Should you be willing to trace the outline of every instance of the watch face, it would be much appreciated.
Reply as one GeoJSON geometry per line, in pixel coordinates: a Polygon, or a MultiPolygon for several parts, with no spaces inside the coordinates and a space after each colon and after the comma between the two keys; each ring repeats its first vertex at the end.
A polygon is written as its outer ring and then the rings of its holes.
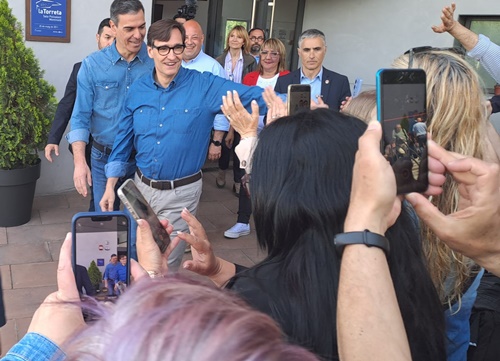
{"type": "Polygon", "coordinates": [[[221,142],[220,141],[216,141],[212,140],[212,143],[216,146],[221,146],[221,142]]]}

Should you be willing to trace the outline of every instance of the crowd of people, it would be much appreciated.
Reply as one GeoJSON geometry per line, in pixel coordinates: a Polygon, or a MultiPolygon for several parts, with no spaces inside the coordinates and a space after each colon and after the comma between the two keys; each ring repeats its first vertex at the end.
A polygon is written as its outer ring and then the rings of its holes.
{"type": "MultiPolygon", "coordinates": [[[[500,333],[500,137],[487,118],[498,105],[494,99],[487,103],[477,72],[458,51],[417,47],[395,58],[392,68],[421,68],[427,73],[427,115],[394,127],[391,142],[381,153],[382,128],[376,117],[376,92],[369,90],[351,99],[349,79],[322,66],[328,46],[323,31],[308,28],[298,37],[299,70],[287,71],[285,45],[259,28],[235,27],[228,33],[224,52],[215,59],[203,52],[204,31],[196,20],[158,20],[146,32],[144,8],[139,0],[113,0],[109,17],[100,24],[97,37],[99,50],[75,65],[45,150],[47,159],[56,154],[65,126],[70,123],[68,138],[74,155],[74,182],[79,194],[94,196],[90,206],[106,212],[120,208],[114,191],[126,179],[132,177],[173,240],[164,255],[155,244],[148,222],[140,219],[134,227],[130,265],[133,283],[114,305],[106,308],[96,302],[81,302],[71,265],[71,234],[62,245],[57,273],[58,291],[48,296],[33,317],[28,333],[6,355],[4,360],[85,360],[96,359],[195,360],[497,360],[500,354],[495,339],[500,333]],[[225,187],[229,159],[233,157],[233,189],[239,198],[238,221],[223,234],[233,239],[250,233],[249,219],[253,215],[258,244],[266,253],[265,259],[249,269],[218,257],[196,215],[202,189],[202,166],[207,158],[220,163],[215,185],[225,187]],[[396,178],[388,160],[402,152],[425,152],[429,159],[429,188],[425,194],[396,195],[396,178]],[[311,110],[289,115],[283,97],[291,83],[311,86],[311,110]],[[175,274],[179,267],[210,279],[217,288],[175,274]],[[84,325],[82,307],[100,317],[90,325],[84,325]],[[191,249],[192,259],[181,264],[186,245],[191,249]]],[[[442,9],[441,24],[433,27],[434,32],[450,34],[500,82],[500,47],[483,35],[476,35],[454,19],[455,3],[442,9]]],[[[110,295],[117,291],[115,280],[126,278],[115,254],[103,275],[110,295]]],[[[0,327],[4,320],[0,294],[0,327]]]]}

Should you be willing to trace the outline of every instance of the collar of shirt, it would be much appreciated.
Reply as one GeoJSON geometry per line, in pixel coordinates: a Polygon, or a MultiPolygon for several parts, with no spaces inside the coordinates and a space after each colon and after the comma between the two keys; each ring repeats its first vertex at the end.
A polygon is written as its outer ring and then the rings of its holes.
{"type": "Polygon", "coordinates": [[[317,80],[321,83],[323,71],[323,67],[321,67],[320,71],[312,80],[308,78],[308,77],[304,75],[302,68],[300,68],[300,78],[301,84],[308,84],[312,83],[317,80]]]}
{"type": "Polygon", "coordinates": [[[203,50],[200,50],[200,51],[196,57],[190,60],[186,61],[182,60],[182,66],[186,66],[187,65],[192,64],[200,60],[204,57],[205,54],[204,54],[203,50]]]}
{"type": "Polygon", "coordinates": [[[154,86],[158,89],[161,89],[166,90],[175,87],[178,82],[182,82],[185,77],[186,77],[187,73],[185,68],[181,66],[178,72],[175,77],[174,77],[170,83],[167,88],[165,88],[159,83],[155,80],[156,69],[154,68],[151,74],[151,81],[154,86]]]}
{"type": "MultiPolygon", "coordinates": [[[[116,40],[115,40],[112,45],[101,50],[107,52],[111,58],[113,64],[115,64],[119,61],[121,60],[125,61],[122,56],[118,51],[116,47],[116,40]]],[[[143,42],[139,51],[131,62],[135,61],[137,59],[143,63],[145,63],[149,57],[147,51],[147,47],[145,43],[143,42]]]]}

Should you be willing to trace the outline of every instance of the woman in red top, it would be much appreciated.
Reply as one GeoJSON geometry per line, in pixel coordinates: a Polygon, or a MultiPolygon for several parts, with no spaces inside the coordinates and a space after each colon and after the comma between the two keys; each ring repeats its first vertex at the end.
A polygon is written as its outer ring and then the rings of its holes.
{"type": "MultiPolygon", "coordinates": [[[[279,76],[285,75],[289,73],[285,68],[286,51],[283,43],[279,39],[271,38],[263,43],[260,53],[260,59],[257,71],[249,72],[243,79],[242,83],[246,85],[253,86],[257,85],[263,88],[270,86],[274,87],[279,76]]],[[[248,235],[250,232],[249,220],[251,215],[251,202],[244,189],[240,186],[239,195],[239,206],[237,223],[231,228],[224,232],[225,238],[238,238],[241,236],[248,235]]],[[[259,131],[264,127],[263,120],[263,116],[259,116],[259,131]]],[[[239,143],[239,135],[235,132],[235,144],[239,143]]],[[[231,126],[229,133],[234,131],[231,126]]]]}

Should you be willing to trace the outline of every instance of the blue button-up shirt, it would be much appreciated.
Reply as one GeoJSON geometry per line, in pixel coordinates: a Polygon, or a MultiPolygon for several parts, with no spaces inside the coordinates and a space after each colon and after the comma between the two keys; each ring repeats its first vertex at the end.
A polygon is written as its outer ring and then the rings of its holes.
{"type": "Polygon", "coordinates": [[[139,52],[132,62],[128,62],[118,53],[115,42],[110,46],[94,53],[85,58],[78,75],[76,100],[71,119],[71,130],[67,136],[68,142],[83,141],[88,143],[89,133],[93,135],[95,141],[111,149],[118,130],[118,121],[125,97],[131,84],[142,75],[151,71],[154,66],[153,60],[148,56],[146,44],[143,43],[139,52]]]}
{"type": "Polygon", "coordinates": [[[54,343],[43,335],[33,332],[29,332],[17,343],[13,346],[1,360],[4,361],[61,361],[66,359],[66,356],[62,350],[54,343]]]}
{"type": "Polygon", "coordinates": [[[244,106],[250,110],[250,102],[254,99],[258,101],[261,115],[267,111],[260,87],[250,87],[232,82],[207,72],[203,73],[181,67],[178,73],[166,89],[154,80],[154,71],[142,77],[132,85],[127,96],[119,124],[119,131],[106,167],[106,177],[120,177],[125,175],[129,157],[133,147],[137,150],[136,159],[137,165],[146,177],[157,180],[174,180],[197,173],[204,164],[214,116],[221,111],[222,96],[231,90],[237,90],[244,106]]]}
{"type": "Polygon", "coordinates": [[[301,72],[300,83],[303,84],[309,84],[311,88],[311,98],[315,101],[317,102],[317,96],[322,94],[321,93],[321,87],[322,81],[323,67],[321,67],[321,69],[319,73],[312,80],[305,76],[301,67],[301,72]]]}
{"type": "MultiPolygon", "coordinates": [[[[187,61],[182,60],[182,65],[184,68],[196,70],[200,72],[209,72],[215,75],[220,76],[225,78],[226,74],[224,69],[218,61],[206,54],[201,50],[199,54],[194,59],[187,61]]],[[[219,114],[215,117],[213,126],[215,130],[228,131],[229,129],[229,124],[224,115],[223,114],[219,114]]]]}

